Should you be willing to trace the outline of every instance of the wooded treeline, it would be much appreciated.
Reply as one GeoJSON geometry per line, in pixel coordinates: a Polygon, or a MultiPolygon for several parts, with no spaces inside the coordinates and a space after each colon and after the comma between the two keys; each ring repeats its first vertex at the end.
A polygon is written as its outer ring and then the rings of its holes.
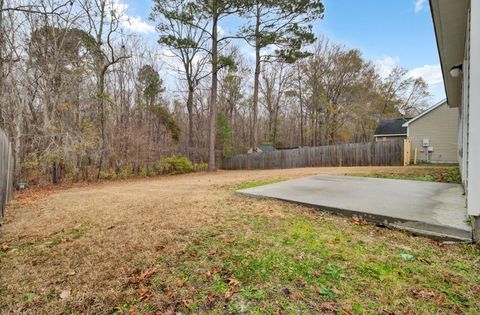
{"type": "Polygon", "coordinates": [[[321,0],[252,0],[246,1],[208,0],[156,0],[150,22],[156,25],[158,43],[153,43],[127,27],[129,22],[121,3],[116,0],[71,0],[10,1],[0,0],[0,128],[5,130],[13,145],[15,161],[15,179],[37,181],[85,180],[101,177],[101,173],[129,169],[135,174],[164,157],[182,153],[197,163],[209,162],[209,170],[215,170],[215,158],[245,152],[262,144],[270,144],[277,148],[371,141],[378,119],[398,116],[399,108],[412,115],[423,106],[428,95],[426,83],[420,78],[412,78],[405,69],[395,68],[388,76],[381,76],[373,64],[362,56],[360,51],[337,44],[312,31],[312,23],[323,18],[324,8],[321,0]]]}

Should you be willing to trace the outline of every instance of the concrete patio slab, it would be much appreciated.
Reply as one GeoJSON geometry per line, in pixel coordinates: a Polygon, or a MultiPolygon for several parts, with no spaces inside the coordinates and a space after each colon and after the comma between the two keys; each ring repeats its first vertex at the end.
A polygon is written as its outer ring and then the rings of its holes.
{"type": "Polygon", "coordinates": [[[462,185],[419,181],[384,179],[350,176],[317,175],[309,177],[241,190],[237,193],[252,196],[273,198],[302,204],[315,207],[343,215],[356,215],[368,221],[383,225],[408,231],[414,234],[445,240],[471,241],[472,234],[468,219],[462,185]]]}

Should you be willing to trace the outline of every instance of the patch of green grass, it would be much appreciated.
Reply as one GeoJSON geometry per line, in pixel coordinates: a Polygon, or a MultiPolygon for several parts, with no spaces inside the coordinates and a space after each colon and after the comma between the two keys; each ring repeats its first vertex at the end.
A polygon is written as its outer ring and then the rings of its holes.
{"type": "Polygon", "coordinates": [[[278,178],[276,179],[258,180],[254,181],[250,181],[241,183],[242,184],[235,185],[235,190],[238,190],[252,188],[265,185],[281,182],[285,180],[285,179],[278,178]]]}
{"type": "Polygon", "coordinates": [[[46,244],[51,247],[51,246],[55,246],[67,241],[77,239],[82,237],[85,236],[90,229],[91,227],[90,225],[86,224],[67,232],[63,233],[56,234],[48,238],[46,244]]]}
{"type": "Polygon", "coordinates": [[[68,237],[69,236],[74,239],[77,239],[83,236],[88,232],[89,228],[89,226],[83,226],[74,229],[68,233],[68,237]]]}
{"type": "Polygon", "coordinates": [[[403,172],[388,172],[366,173],[359,173],[347,174],[350,176],[371,177],[378,178],[409,180],[428,181],[433,182],[437,182],[452,183],[461,184],[462,182],[460,174],[458,167],[448,166],[443,167],[406,167],[403,172]]]}
{"type": "Polygon", "coordinates": [[[420,175],[414,174],[406,174],[386,173],[357,173],[353,174],[349,174],[349,176],[369,177],[378,178],[393,179],[408,180],[427,181],[434,182],[436,181],[434,176],[427,174],[420,175]]]}
{"type": "Polygon", "coordinates": [[[346,311],[358,314],[399,313],[458,313],[475,314],[479,302],[480,282],[480,251],[478,247],[464,244],[442,247],[426,239],[412,237],[399,232],[348,223],[338,227],[338,220],[324,220],[320,217],[307,217],[300,215],[277,217],[236,213],[226,221],[202,230],[180,255],[165,260],[161,263],[170,267],[162,278],[165,285],[161,290],[175,291],[179,300],[192,300],[192,305],[177,307],[180,312],[201,312],[214,313],[235,312],[259,314],[280,312],[285,313],[319,313],[325,305],[335,308],[336,312],[346,311]],[[399,255],[406,251],[418,259],[406,261],[399,255]],[[177,284],[179,279],[185,282],[180,288],[177,284]]]}
{"type": "Polygon", "coordinates": [[[23,296],[23,300],[26,302],[30,302],[34,300],[32,299],[34,299],[36,295],[34,293],[30,292],[28,293],[23,296]]]}

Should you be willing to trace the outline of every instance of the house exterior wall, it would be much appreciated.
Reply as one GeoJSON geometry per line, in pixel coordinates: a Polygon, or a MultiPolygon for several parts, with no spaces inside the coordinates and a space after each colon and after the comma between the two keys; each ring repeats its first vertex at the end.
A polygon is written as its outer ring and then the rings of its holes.
{"type": "Polygon", "coordinates": [[[462,92],[462,96],[461,103],[459,107],[459,162],[462,180],[465,190],[467,196],[468,194],[468,137],[469,123],[468,119],[469,115],[469,108],[470,66],[470,11],[468,9],[465,42],[465,47],[463,65],[462,92]]]}
{"type": "Polygon", "coordinates": [[[430,144],[433,148],[433,152],[429,152],[428,162],[439,163],[458,163],[458,109],[449,107],[446,102],[444,104],[436,108],[423,116],[412,122],[408,126],[408,136],[411,142],[411,153],[417,148],[418,156],[418,160],[427,162],[427,149],[423,147],[423,139],[429,139],[430,144]]]}
{"type": "Polygon", "coordinates": [[[432,12],[441,62],[445,88],[450,107],[459,107],[459,159],[463,183],[465,187],[467,211],[472,219],[473,237],[476,242],[480,243],[480,0],[430,0],[430,5],[432,12]],[[450,69],[462,62],[463,78],[451,77],[450,69]]]}

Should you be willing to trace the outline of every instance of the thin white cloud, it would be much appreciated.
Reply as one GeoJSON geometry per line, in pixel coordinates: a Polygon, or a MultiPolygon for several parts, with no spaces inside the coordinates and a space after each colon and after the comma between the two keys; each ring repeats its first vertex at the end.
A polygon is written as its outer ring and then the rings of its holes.
{"type": "Polygon", "coordinates": [[[399,57],[385,56],[385,57],[378,59],[374,60],[373,62],[377,69],[380,76],[384,78],[388,76],[392,71],[398,65],[400,61],[399,57]]]}
{"type": "Polygon", "coordinates": [[[414,5],[414,9],[415,13],[418,13],[423,10],[424,6],[425,6],[426,0],[415,0],[414,5]]]}
{"type": "MultiPolygon", "coordinates": [[[[439,85],[443,84],[443,78],[440,63],[435,65],[425,65],[408,70],[408,75],[413,78],[423,78],[428,85],[431,86],[439,85]]],[[[385,56],[385,57],[374,60],[373,62],[376,67],[379,74],[382,78],[386,78],[391,72],[395,67],[400,66],[400,57],[385,56]]]]}
{"type": "Polygon", "coordinates": [[[112,7],[120,17],[120,22],[123,27],[133,32],[140,33],[151,33],[155,32],[155,27],[151,25],[144,21],[141,17],[135,16],[129,16],[127,13],[128,8],[128,4],[124,3],[120,3],[119,0],[112,0],[112,7]]]}
{"type": "Polygon", "coordinates": [[[155,27],[149,24],[142,20],[142,18],[138,17],[132,17],[128,16],[126,20],[122,20],[122,25],[127,28],[134,32],[141,33],[151,33],[155,32],[155,27]]]}
{"type": "Polygon", "coordinates": [[[424,79],[427,84],[431,86],[435,85],[439,85],[443,83],[443,79],[441,70],[441,66],[438,64],[434,65],[426,65],[412,69],[409,71],[409,75],[412,77],[416,78],[420,77],[424,79]]]}

